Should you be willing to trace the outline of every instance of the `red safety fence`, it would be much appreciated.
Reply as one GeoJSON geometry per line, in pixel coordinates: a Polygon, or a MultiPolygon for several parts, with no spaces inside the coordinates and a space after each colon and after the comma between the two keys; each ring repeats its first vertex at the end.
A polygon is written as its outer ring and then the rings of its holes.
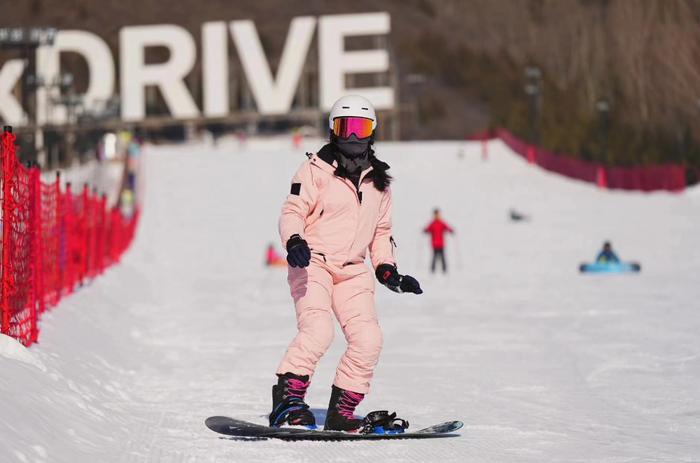
{"type": "Polygon", "coordinates": [[[494,132],[486,132],[469,137],[470,140],[485,140],[493,138],[498,138],[506,144],[511,150],[531,163],[553,172],[572,178],[596,184],[603,188],[645,191],[653,191],[662,190],[678,192],[684,190],[686,186],[686,168],[681,165],[668,165],[625,167],[617,167],[605,166],[601,164],[577,159],[571,156],[555,153],[532,145],[516,137],[505,129],[499,129],[494,132]]]}
{"type": "Polygon", "coordinates": [[[27,346],[38,340],[38,319],[45,310],[58,304],[62,297],[71,293],[87,279],[97,277],[109,266],[116,263],[132,241],[138,220],[138,209],[129,217],[125,217],[118,208],[108,208],[105,196],[85,188],[80,193],[72,193],[69,183],[62,192],[59,175],[53,183],[41,182],[39,167],[27,168],[17,160],[14,135],[9,130],[5,130],[0,141],[2,168],[0,173],[2,226],[0,278],[2,283],[0,299],[1,332],[17,339],[27,346]]]}

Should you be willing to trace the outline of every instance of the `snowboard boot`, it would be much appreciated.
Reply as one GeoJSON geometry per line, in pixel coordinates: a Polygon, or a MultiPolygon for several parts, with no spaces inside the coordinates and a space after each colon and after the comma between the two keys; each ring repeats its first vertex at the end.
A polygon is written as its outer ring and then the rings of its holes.
{"type": "Polygon", "coordinates": [[[331,396],[324,426],[324,430],[354,432],[359,431],[364,425],[364,420],[353,415],[354,411],[357,406],[364,398],[364,394],[352,392],[333,385],[331,396]]]}
{"type": "Polygon", "coordinates": [[[309,383],[309,375],[299,376],[289,372],[282,375],[278,375],[278,383],[272,387],[272,394],[273,404],[272,411],[269,416],[269,422],[271,427],[279,427],[284,425],[299,426],[304,426],[310,429],[316,429],[315,418],[304,399],[309,383]]]}

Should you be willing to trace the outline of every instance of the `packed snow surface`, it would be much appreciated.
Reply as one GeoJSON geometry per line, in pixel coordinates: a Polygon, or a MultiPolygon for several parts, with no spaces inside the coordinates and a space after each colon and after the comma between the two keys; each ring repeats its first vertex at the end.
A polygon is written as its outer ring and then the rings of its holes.
{"type": "MultiPolygon", "coordinates": [[[[392,165],[395,231],[400,271],[417,276],[426,292],[422,296],[398,295],[378,286],[377,299],[385,345],[372,389],[358,411],[397,410],[415,429],[454,418],[465,422],[459,437],[435,440],[334,443],[230,440],[204,427],[207,416],[224,414],[264,424],[269,408],[275,369],[296,328],[284,269],[267,269],[263,264],[266,244],[277,241],[276,222],[294,170],[304,160],[303,151],[317,149],[321,142],[309,140],[298,150],[286,139],[250,140],[245,147],[227,140],[214,147],[205,143],[154,147],[147,149],[145,207],[136,241],[121,263],[77,292],[44,317],[40,342],[27,351],[7,339],[0,339],[0,461],[43,462],[441,461],[700,462],[700,196],[696,190],[681,194],[604,191],[530,167],[498,142],[491,142],[488,161],[482,161],[479,143],[439,142],[378,144],[378,155],[392,165]],[[436,206],[456,232],[447,242],[448,275],[430,275],[428,238],[421,233],[436,206]],[[639,275],[579,275],[578,263],[591,260],[604,240],[610,240],[622,258],[641,262],[639,275]],[[508,215],[511,208],[529,216],[530,221],[510,222],[508,215]]],[[[340,334],[315,373],[308,398],[320,418],[327,405],[334,369],[345,345],[340,334]]]]}

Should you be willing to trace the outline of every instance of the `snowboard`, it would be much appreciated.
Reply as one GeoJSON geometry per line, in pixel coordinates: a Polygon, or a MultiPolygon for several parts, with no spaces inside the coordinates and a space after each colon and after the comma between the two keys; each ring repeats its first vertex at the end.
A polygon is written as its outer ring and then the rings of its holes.
{"type": "Polygon", "coordinates": [[[635,273],[641,271],[641,264],[634,262],[621,262],[599,263],[584,263],[579,266],[579,271],[583,273],[635,273]]]}
{"type": "Polygon", "coordinates": [[[300,428],[270,427],[223,416],[213,416],[206,419],[205,423],[208,428],[218,433],[241,438],[248,438],[252,440],[261,439],[278,439],[290,441],[343,441],[366,440],[413,439],[455,437],[454,431],[460,429],[464,424],[460,421],[450,421],[434,425],[417,431],[392,434],[368,434],[348,433],[335,431],[309,430],[300,428]]]}

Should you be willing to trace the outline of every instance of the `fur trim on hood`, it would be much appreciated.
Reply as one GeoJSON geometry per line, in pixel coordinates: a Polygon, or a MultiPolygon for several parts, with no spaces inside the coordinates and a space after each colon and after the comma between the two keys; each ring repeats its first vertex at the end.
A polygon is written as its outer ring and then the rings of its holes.
{"type": "MultiPolygon", "coordinates": [[[[375,157],[374,152],[370,147],[369,154],[369,158],[372,170],[366,177],[371,178],[375,187],[380,191],[385,191],[392,181],[392,177],[388,173],[390,166],[384,162],[375,157]]],[[[321,159],[331,165],[337,160],[337,156],[341,155],[333,144],[329,143],[324,146],[319,150],[318,155],[321,159]]],[[[334,174],[340,177],[349,178],[348,174],[339,163],[334,174]]]]}

